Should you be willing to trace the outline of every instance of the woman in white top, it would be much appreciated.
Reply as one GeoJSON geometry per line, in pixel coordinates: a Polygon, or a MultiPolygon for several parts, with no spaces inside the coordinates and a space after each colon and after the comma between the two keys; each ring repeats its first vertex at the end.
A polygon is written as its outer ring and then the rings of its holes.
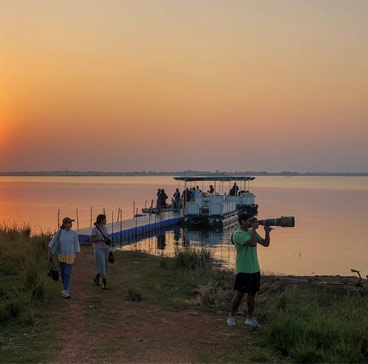
{"type": "Polygon", "coordinates": [[[102,288],[107,290],[107,281],[106,279],[108,267],[109,247],[111,241],[108,237],[108,231],[106,225],[106,216],[102,214],[97,216],[95,226],[92,230],[92,237],[91,239],[94,250],[95,259],[97,271],[98,272],[94,280],[96,285],[100,285],[100,276],[102,279],[102,288]]]}
{"type": "Polygon", "coordinates": [[[70,281],[73,265],[76,261],[77,253],[81,252],[79,243],[78,234],[71,229],[73,220],[69,217],[65,217],[61,226],[52,239],[49,244],[49,252],[53,254],[57,255],[58,262],[62,278],[63,286],[62,297],[69,299],[70,297],[69,289],[70,287],[70,281]]]}

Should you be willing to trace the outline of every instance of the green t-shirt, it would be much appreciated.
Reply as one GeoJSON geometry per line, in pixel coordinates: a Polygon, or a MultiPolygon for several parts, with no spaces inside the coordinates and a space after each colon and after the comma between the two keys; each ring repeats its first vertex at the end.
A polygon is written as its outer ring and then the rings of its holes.
{"type": "MultiPolygon", "coordinates": [[[[251,239],[251,230],[246,231],[239,229],[234,232],[232,239],[236,248],[237,252],[236,263],[236,273],[255,273],[260,271],[260,268],[257,255],[257,247],[247,246],[244,245],[247,241],[251,239]]],[[[257,232],[257,241],[261,242],[263,239],[257,232]]]]}

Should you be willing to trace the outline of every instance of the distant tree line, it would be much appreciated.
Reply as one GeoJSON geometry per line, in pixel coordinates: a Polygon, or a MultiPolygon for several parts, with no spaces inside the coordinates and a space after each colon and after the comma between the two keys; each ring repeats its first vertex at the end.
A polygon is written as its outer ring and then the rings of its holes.
{"type": "Polygon", "coordinates": [[[251,176],[368,176],[368,172],[296,172],[288,171],[278,172],[256,171],[242,171],[226,172],[217,170],[215,171],[195,171],[191,170],[167,172],[147,171],[133,171],[129,172],[107,171],[79,171],[64,170],[60,171],[7,171],[0,172],[0,176],[180,176],[212,176],[219,175],[244,176],[242,175],[251,176]]]}

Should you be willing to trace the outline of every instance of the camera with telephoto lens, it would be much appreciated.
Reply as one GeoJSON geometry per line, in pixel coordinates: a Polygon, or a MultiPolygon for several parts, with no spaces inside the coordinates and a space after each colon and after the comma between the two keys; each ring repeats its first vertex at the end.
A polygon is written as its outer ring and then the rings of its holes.
{"type": "Polygon", "coordinates": [[[274,218],[259,220],[255,217],[251,220],[251,224],[257,221],[259,225],[267,226],[271,226],[290,227],[295,227],[295,219],[293,216],[285,217],[281,216],[283,217],[278,218],[274,218]]]}

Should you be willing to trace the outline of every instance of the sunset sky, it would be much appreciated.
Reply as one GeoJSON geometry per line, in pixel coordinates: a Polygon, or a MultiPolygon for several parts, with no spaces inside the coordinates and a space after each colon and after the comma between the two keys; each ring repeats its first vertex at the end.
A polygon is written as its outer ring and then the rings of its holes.
{"type": "Polygon", "coordinates": [[[316,171],[368,171],[368,0],[362,0],[179,0],[0,0],[0,170],[58,170],[62,169],[127,171],[136,170],[154,170],[167,171],[189,169],[197,170],[316,171]]]}

